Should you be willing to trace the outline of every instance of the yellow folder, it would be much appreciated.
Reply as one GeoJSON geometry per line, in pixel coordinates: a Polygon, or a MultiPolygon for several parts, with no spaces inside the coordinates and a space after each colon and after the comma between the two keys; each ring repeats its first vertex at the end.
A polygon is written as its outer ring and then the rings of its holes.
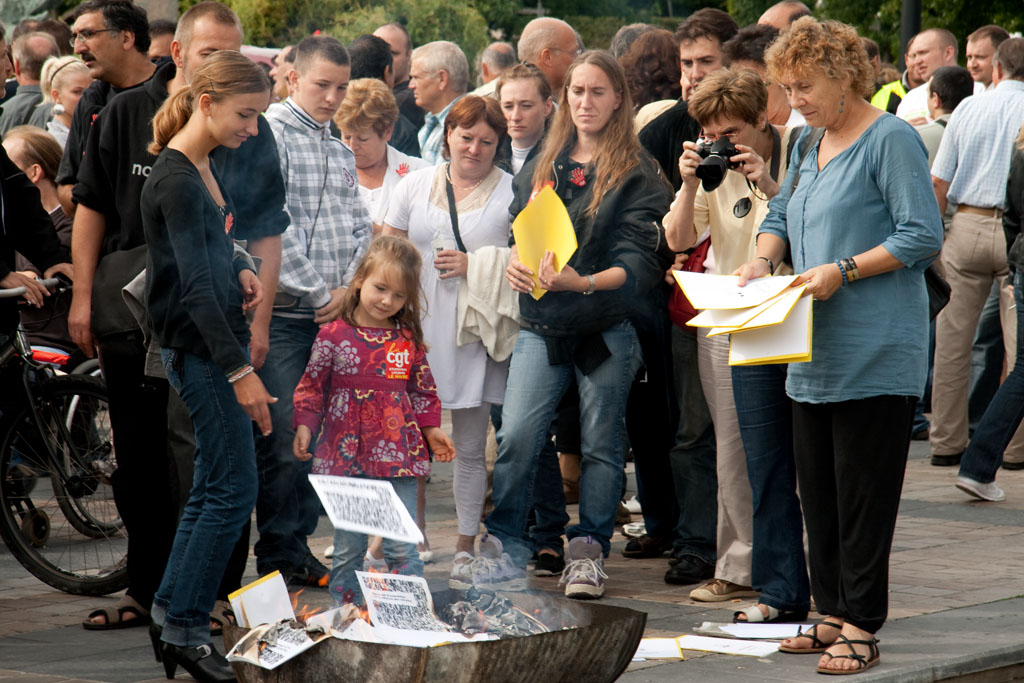
{"type": "Polygon", "coordinates": [[[562,201],[550,186],[544,186],[518,215],[512,226],[519,260],[534,272],[534,288],[531,295],[538,300],[548,291],[539,286],[538,275],[541,261],[546,251],[552,251],[554,255],[554,267],[559,273],[577,249],[578,245],[571,220],[562,201]]]}
{"type": "Polygon", "coordinates": [[[806,295],[798,298],[785,320],[780,324],[737,332],[731,335],[729,365],[753,365],[810,362],[812,358],[812,327],[813,318],[812,296],[806,295]]]}

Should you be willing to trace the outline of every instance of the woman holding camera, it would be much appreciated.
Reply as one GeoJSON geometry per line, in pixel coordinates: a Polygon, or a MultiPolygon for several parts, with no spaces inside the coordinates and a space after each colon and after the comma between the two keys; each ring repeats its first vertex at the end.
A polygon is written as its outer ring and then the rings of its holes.
{"type": "MultiPolygon", "coordinates": [[[[719,601],[760,595],[757,605],[735,614],[736,621],[764,622],[803,621],[809,609],[809,589],[802,542],[802,523],[796,489],[790,402],[785,393],[786,365],[729,367],[729,336],[706,337],[704,328],[698,332],[699,373],[716,431],[718,486],[718,557],[714,580],[690,593],[694,600],[719,601]]],[[[687,141],[679,163],[683,184],[664,222],[669,246],[676,252],[690,247],[705,230],[711,230],[713,272],[728,274],[754,257],[756,232],[785,174],[793,129],[770,126],[767,117],[768,95],[762,78],[752,69],[714,71],[699,84],[688,103],[689,112],[703,128],[703,146],[687,141]]]]}
{"type": "Polygon", "coordinates": [[[782,652],[821,653],[817,669],[824,673],[857,673],[880,663],[876,633],[887,617],[888,566],[916,402],[922,393],[927,372],[928,300],[923,273],[942,245],[942,223],[929,178],[926,152],[920,137],[904,122],[869,105],[864,98],[873,91],[873,73],[855,30],[844,24],[805,17],[796,21],[767,51],[769,77],[785,86],[791,103],[811,125],[825,129],[815,144],[798,143],[799,181],[793,189],[794,168],[759,229],[756,256],[736,271],[742,281],[767,275],[789,250],[798,279],[814,297],[813,361],[791,365],[785,387],[793,402],[794,451],[808,540],[810,572],[817,610],[828,618],[802,634],[782,642],[782,652]]]}

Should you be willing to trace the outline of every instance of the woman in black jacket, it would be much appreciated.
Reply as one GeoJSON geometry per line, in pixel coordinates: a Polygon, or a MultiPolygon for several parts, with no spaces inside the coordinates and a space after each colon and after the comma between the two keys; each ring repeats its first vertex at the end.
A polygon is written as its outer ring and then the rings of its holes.
{"type": "Polygon", "coordinates": [[[642,359],[636,333],[629,320],[648,291],[660,280],[670,261],[659,222],[669,206],[672,191],[655,164],[642,149],[633,129],[631,100],[622,69],[607,52],[590,50],[577,58],[567,72],[561,104],[539,155],[525,166],[514,181],[515,198],[509,211],[516,217],[537,189],[550,182],[568,209],[579,247],[567,265],[556,272],[550,252],[545,256],[535,277],[547,294],[537,301],[529,293],[535,285],[534,273],[519,261],[514,247],[506,278],[520,295],[521,329],[511,361],[494,476],[494,510],[487,520],[487,529],[501,540],[516,567],[505,564],[501,571],[519,571],[529,557],[529,544],[524,534],[538,457],[562,393],[574,376],[579,388],[583,460],[580,488],[580,523],[568,529],[568,563],[562,579],[567,597],[592,598],[603,596],[603,558],[608,553],[622,482],[624,460],[628,446],[624,421],[627,396],[642,359]]]}
{"type": "Polygon", "coordinates": [[[991,501],[1001,501],[1006,495],[995,482],[996,473],[1002,462],[1004,452],[1024,417],[1024,301],[1024,241],[1020,238],[1022,221],[1024,217],[1024,128],[1017,139],[1007,184],[1007,208],[1002,218],[1008,253],[1007,258],[1017,317],[1017,351],[1014,366],[990,402],[961,460],[956,487],[975,498],[991,501]]]}
{"type": "Polygon", "coordinates": [[[235,214],[208,155],[219,146],[236,148],[257,132],[257,121],[271,86],[262,69],[236,51],[220,51],[208,57],[194,74],[189,85],[171,96],[154,116],[151,153],[159,154],[141,194],[141,212],[148,250],[146,302],[154,333],[160,344],[168,379],[188,407],[195,430],[196,450],[193,487],[179,524],[165,572],[153,601],[151,635],[157,660],[163,660],[168,679],[180,664],[198,681],[234,681],[231,668],[211,644],[208,618],[233,545],[254,507],[257,488],[256,465],[251,419],[265,435],[271,430],[268,403],[273,402],[249,362],[249,332],[243,311],[258,305],[262,292],[252,270],[236,270],[232,260],[235,214]]]}

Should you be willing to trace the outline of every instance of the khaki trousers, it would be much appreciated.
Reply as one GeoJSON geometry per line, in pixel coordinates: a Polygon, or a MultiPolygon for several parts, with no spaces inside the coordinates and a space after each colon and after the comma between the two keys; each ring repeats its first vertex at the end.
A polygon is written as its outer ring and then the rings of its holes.
{"type": "MultiPolygon", "coordinates": [[[[1012,369],[1016,353],[1016,316],[1011,292],[1001,284],[1007,275],[1006,246],[1001,219],[959,212],[954,216],[942,250],[941,259],[944,274],[952,289],[950,302],[937,316],[932,397],[931,453],[935,455],[954,455],[964,452],[968,443],[968,413],[967,402],[970,368],[970,353],[979,318],[994,279],[1000,282],[1000,313],[1007,364],[1012,369]]],[[[1024,425],[1011,440],[1006,452],[1008,461],[1024,461],[1024,425]]]]}
{"type": "Polygon", "coordinates": [[[739,429],[733,393],[731,371],[728,364],[729,336],[704,337],[706,330],[700,329],[697,336],[699,373],[705,396],[714,425],[717,444],[718,508],[717,529],[717,560],[715,578],[746,586],[751,586],[751,562],[753,534],[752,492],[747,473],[746,458],[739,429]]]}

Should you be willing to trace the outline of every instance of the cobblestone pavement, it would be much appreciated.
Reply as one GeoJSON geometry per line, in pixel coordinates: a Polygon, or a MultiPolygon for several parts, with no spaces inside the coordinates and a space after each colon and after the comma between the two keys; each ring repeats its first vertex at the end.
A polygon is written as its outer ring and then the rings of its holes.
{"type": "MultiPolygon", "coordinates": [[[[913,442],[891,560],[890,617],[893,622],[949,611],[951,617],[961,608],[1010,599],[1024,594],[1024,471],[999,471],[998,482],[1006,492],[1006,501],[999,503],[974,502],[953,487],[957,468],[940,468],[929,465],[927,442],[913,442]]],[[[4,548],[0,548],[0,681],[58,682],[163,680],[148,650],[144,629],[107,632],[86,632],[78,625],[91,609],[114,604],[118,596],[93,598],[64,594],[48,587],[23,570],[4,548]]],[[[648,635],[680,635],[702,621],[729,621],[739,602],[704,604],[689,600],[690,587],[667,585],[662,579],[667,566],[666,559],[626,560],[619,553],[626,540],[617,530],[607,564],[607,601],[649,612],[648,635]]],[[[426,576],[437,589],[445,585],[457,535],[449,465],[437,465],[429,487],[428,532],[436,560],[426,568],[426,576]]],[[[324,518],[309,545],[318,555],[331,541],[329,524],[324,518]]],[[[326,606],[329,598],[324,591],[308,590],[299,601],[326,606]]],[[[636,663],[625,676],[630,680],[661,680],[641,676],[652,664],[636,663]]],[[[720,658],[695,654],[685,662],[672,665],[676,681],[694,660],[720,658]]],[[[535,589],[557,592],[557,577],[531,580],[535,589]]],[[[255,579],[255,562],[250,558],[248,575],[255,579]]]]}

